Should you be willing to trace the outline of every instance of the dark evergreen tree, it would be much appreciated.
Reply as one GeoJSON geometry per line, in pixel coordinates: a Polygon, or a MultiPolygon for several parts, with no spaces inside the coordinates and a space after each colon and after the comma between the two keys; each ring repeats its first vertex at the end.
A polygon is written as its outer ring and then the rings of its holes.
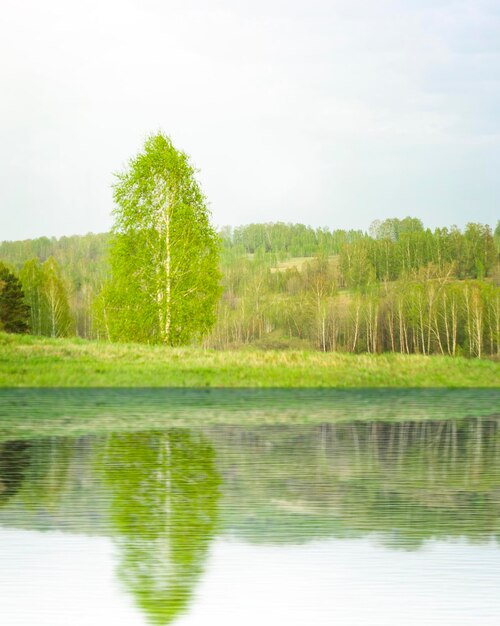
{"type": "Polygon", "coordinates": [[[24,294],[20,281],[5,265],[0,263],[0,328],[10,333],[24,333],[28,331],[29,311],[29,306],[25,303],[24,294]]]}

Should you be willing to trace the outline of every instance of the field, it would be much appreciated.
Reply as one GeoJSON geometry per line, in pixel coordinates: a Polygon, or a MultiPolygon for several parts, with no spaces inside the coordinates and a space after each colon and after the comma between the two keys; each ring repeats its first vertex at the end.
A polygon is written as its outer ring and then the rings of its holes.
{"type": "Polygon", "coordinates": [[[250,350],[226,351],[204,350],[200,348],[170,348],[132,344],[110,344],[77,339],[52,339],[0,333],[0,386],[7,387],[233,387],[249,388],[258,387],[300,388],[322,387],[339,388],[389,387],[394,388],[447,388],[496,387],[500,386],[500,363],[489,360],[397,354],[363,355],[306,351],[264,351],[250,350]]]}

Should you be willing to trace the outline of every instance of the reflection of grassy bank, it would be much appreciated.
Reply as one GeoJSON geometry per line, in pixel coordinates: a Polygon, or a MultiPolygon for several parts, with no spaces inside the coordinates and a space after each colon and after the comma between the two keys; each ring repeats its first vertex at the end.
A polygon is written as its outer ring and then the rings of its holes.
{"type": "Polygon", "coordinates": [[[4,386],[65,387],[145,387],[330,387],[343,388],[378,387],[497,387],[500,379],[500,364],[490,361],[448,357],[389,354],[379,355],[285,351],[207,351],[195,348],[170,349],[158,346],[101,343],[72,339],[50,339],[0,334],[0,384],[4,386]]]}
{"type": "Polygon", "coordinates": [[[27,389],[0,389],[0,440],[55,435],[135,431],[173,426],[192,427],[225,424],[249,427],[264,424],[294,424],[375,421],[399,422],[407,420],[419,421],[500,415],[500,392],[495,389],[246,389],[229,389],[95,388],[27,389]]]}

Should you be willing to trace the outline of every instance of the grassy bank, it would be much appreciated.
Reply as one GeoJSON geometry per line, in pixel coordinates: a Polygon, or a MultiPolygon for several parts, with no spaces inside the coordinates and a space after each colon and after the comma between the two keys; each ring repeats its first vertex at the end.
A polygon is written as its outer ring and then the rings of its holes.
{"type": "Polygon", "coordinates": [[[35,387],[315,387],[357,388],[368,387],[498,387],[500,382],[500,364],[491,361],[449,357],[389,354],[373,355],[286,351],[206,351],[195,348],[169,348],[131,344],[108,344],[75,339],[52,339],[0,334],[0,386],[7,387],[29,386],[35,387]]]}

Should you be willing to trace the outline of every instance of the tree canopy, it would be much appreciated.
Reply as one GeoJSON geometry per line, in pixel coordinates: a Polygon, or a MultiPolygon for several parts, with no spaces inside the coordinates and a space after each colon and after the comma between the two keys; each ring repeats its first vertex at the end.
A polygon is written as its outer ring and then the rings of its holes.
{"type": "MultiPolygon", "coordinates": [[[[393,352],[479,356],[500,355],[500,224],[494,229],[485,224],[471,223],[461,230],[455,226],[430,229],[415,217],[374,221],[368,232],[314,228],[300,224],[271,223],[222,228],[221,266],[223,295],[217,306],[217,321],[211,332],[202,339],[202,345],[221,349],[246,345],[275,349],[287,348],[363,352],[393,352]]],[[[137,241],[137,259],[143,254],[142,272],[156,268],[154,256],[144,253],[143,232],[130,230],[130,237],[123,246],[124,267],[132,269],[114,274],[123,278],[124,290],[120,291],[114,277],[96,304],[96,298],[111,270],[105,252],[118,233],[0,243],[0,258],[18,272],[26,299],[31,308],[30,330],[35,334],[53,334],[46,291],[50,256],[57,260],[69,307],[70,325],[56,323],[56,336],[74,333],[85,338],[136,339],[149,342],[160,341],[158,323],[141,321],[141,311],[158,319],[153,304],[143,309],[140,297],[132,307],[134,264],[125,256],[137,241]]],[[[146,292],[137,290],[144,301],[146,292]]],[[[54,305],[64,300],[51,298],[54,305]]]]}
{"type": "Polygon", "coordinates": [[[29,307],[25,302],[23,289],[19,280],[4,264],[0,263],[0,329],[4,330],[11,333],[24,333],[28,331],[29,313],[29,307]]]}
{"type": "Polygon", "coordinates": [[[116,206],[114,211],[115,221],[111,236],[110,251],[111,278],[104,290],[100,305],[102,323],[109,338],[113,340],[130,340],[173,345],[183,344],[206,334],[215,323],[215,309],[221,290],[219,283],[219,239],[210,223],[206,200],[195,177],[195,171],[185,153],[176,150],[169,138],[160,133],[147,138],[143,151],[130,161],[128,169],[118,175],[114,190],[116,206]]]}
{"type": "Polygon", "coordinates": [[[20,273],[20,277],[26,297],[31,312],[30,319],[31,332],[36,335],[44,335],[53,337],[68,336],[73,330],[73,322],[69,306],[66,282],[63,277],[60,266],[54,256],[49,256],[42,265],[38,258],[31,259],[25,263],[20,273]]]}

